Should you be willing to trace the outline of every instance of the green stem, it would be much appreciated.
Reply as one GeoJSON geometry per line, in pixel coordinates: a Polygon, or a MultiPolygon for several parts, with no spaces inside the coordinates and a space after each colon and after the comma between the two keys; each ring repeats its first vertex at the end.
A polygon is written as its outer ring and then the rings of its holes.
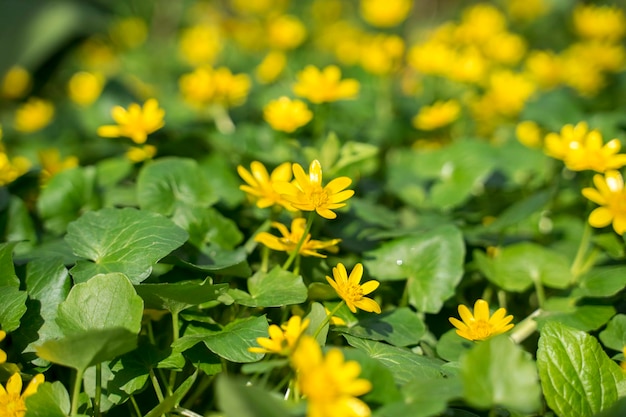
{"type": "Polygon", "coordinates": [[[540,315],[542,311],[541,309],[537,309],[523,320],[515,326],[510,335],[510,337],[514,342],[519,344],[534,332],[537,328],[537,322],[533,319],[540,315]]]}
{"type": "Polygon", "coordinates": [[[243,246],[246,252],[246,253],[250,254],[255,248],[257,246],[257,242],[254,239],[255,236],[260,233],[269,230],[272,221],[271,217],[270,219],[266,219],[257,229],[246,242],[243,246]]]}
{"type": "Polygon", "coordinates": [[[162,391],[157,377],[152,368],[149,371],[149,375],[156,395],[159,402],[163,402],[164,398],[163,392],[162,391]]]}
{"type": "Polygon", "coordinates": [[[200,396],[205,394],[205,392],[214,380],[215,376],[209,376],[204,374],[199,384],[198,383],[193,392],[188,396],[183,404],[183,408],[189,409],[194,405],[196,401],[200,396]]]}
{"type": "Polygon", "coordinates": [[[100,417],[100,409],[102,389],[101,385],[102,375],[102,368],[100,363],[95,365],[95,387],[94,410],[94,417],[100,417]]]}
{"type": "Polygon", "coordinates": [[[346,303],[343,299],[325,318],[320,324],[315,331],[313,337],[315,340],[323,328],[331,319],[340,308],[346,303]]]}
{"type": "Polygon", "coordinates": [[[141,417],[142,415],[141,411],[133,395],[130,395],[130,403],[137,417],[141,417]]]}
{"type": "Polygon", "coordinates": [[[570,269],[575,282],[577,281],[579,276],[585,272],[585,256],[587,252],[589,245],[591,237],[591,227],[588,222],[585,222],[585,227],[583,231],[577,252],[574,260],[570,269]]]}
{"type": "Polygon", "coordinates": [[[70,416],[73,416],[77,414],[78,409],[79,397],[81,389],[84,370],[80,369],[77,371],[73,389],[70,416]]]}
{"type": "Polygon", "coordinates": [[[545,291],[543,285],[539,276],[531,276],[535,289],[535,291],[537,298],[539,308],[543,308],[545,301],[545,291]]]}
{"type": "Polygon", "coordinates": [[[311,211],[308,216],[306,226],[304,231],[295,249],[291,253],[289,257],[282,267],[283,270],[287,270],[291,265],[295,259],[299,254],[301,248],[310,232],[315,212],[311,211]]]}

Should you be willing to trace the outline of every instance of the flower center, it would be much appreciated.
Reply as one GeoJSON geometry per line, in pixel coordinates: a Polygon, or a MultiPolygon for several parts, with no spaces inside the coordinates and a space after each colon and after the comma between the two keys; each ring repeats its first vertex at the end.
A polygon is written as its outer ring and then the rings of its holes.
{"type": "Polygon", "coordinates": [[[362,299],[363,297],[363,293],[362,289],[360,285],[350,285],[348,284],[345,288],[344,290],[346,295],[348,299],[354,301],[358,301],[362,299]]]}
{"type": "Polygon", "coordinates": [[[0,415],[6,417],[22,417],[25,415],[26,409],[24,401],[19,395],[13,394],[9,394],[0,397],[0,415]]]}
{"type": "Polygon", "coordinates": [[[328,204],[329,197],[327,193],[327,192],[322,189],[318,189],[320,190],[313,191],[310,196],[310,200],[311,204],[315,207],[322,207],[328,204]]]}
{"type": "Polygon", "coordinates": [[[491,336],[492,332],[492,325],[486,321],[482,320],[477,320],[479,321],[474,321],[471,325],[471,333],[474,340],[483,340],[491,336]]]}

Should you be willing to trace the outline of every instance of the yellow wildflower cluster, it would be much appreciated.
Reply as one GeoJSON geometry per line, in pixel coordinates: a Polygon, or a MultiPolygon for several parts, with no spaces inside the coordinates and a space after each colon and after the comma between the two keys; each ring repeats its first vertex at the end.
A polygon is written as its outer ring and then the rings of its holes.
{"type": "Polygon", "coordinates": [[[127,137],[137,144],[142,144],[146,142],[149,134],[155,132],[164,126],[164,119],[165,111],[159,107],[158,101],[152,98],[147,100],[143,106],[133,102],[127,109],[120,106],[113,107],[111,114],[117,125],[109,125],[101,126],[98,130],[98,135],[104,137],[112,138],[119,137],[127,137]]]}
{"type": "Polygon", "coordinates": [[[211,105],[219,105],[225,107],[230,107],[242,104],[246,99],[251,86],[250,78],[245,74],[234,74],[226,67],[213,68],[209,67],[201,67],[195,69],[193,72],[182,75],[179,80],[179,85],[184,101],[190,105],[197,108],[205,108],[211,105]]]}

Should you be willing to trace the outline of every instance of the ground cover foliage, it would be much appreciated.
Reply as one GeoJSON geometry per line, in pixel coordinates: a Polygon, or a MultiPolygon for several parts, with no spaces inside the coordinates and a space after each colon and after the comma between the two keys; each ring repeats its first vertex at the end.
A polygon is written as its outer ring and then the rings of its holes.
{"type": "Polygon", "coordinates": [[[12,417],[112,416],[319,417],[623,416],[626,408],[626,338],[625,267],[626,195],[622,173],[626,155],[620,152],[626,129],[626,16],[619,4],[554,0],[505,0],[490,2],[375,0],[69,1],[53,2],[25,1],[0,3],[1,58],[0,259],[0,415],[12,417]]]}

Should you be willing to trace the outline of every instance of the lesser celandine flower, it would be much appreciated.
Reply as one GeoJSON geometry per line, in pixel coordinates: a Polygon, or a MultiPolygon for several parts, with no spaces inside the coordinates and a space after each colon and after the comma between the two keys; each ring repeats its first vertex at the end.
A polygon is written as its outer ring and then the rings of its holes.
{"type": "Polygon", "coordinates": [[[157,99],[151,98],[144,103],[143,107],[136,103],[133,103],[126,109],[120,106],[115,106],[112,110],[112,114],[113,118],[119,125],[106,125],[98,128],[98,135],[104,137],[127,137],[137,144],[141,144],[145,143],[149,134],[155,132],[164,126],[164,119],[165,111],[159,107],[157,99]]]}
{"type": "Polygon", "coordinates": [[[310,65],[297,74],[297,83],[293,85],[293,90],[296,95],[303,97],[316,104],[335,101],[355,98],[359,91],[360,85],[358,81],[354,79],[341,79],[341,71],[339,67],[334,65],[328,66],[321,70],[314,66],[310,65]]]}
{"type": "Polygon", "coordinates": [[[589,224],[594,227],[598,228],[607,227],[610,223],[618,234],[623,235],[626,230],[626,192],[622,175],[619,171],[609,170],[603,175],[598,174],[594,175],[593,180],[595,188],[589,187],[583,189],[582,194],[588,199],[601,206],[593,210],[589,217],[589,224]]]}
{"type": "Polygon", "coordinates": [[[54,105],[50,101],[38,98],[31,97],[16,110],[14,118],[14,126],[16,130],[25,133],[32,133],[42,129],[49,125],[54,116],[55,110],[54,105]]]}
{"type": "Polygon", "coordinates": [[[179,47],[179,51],[184,60],[190,64],[195,66],[212,64],[221,50],[222,44],[219,33],[214,26],[206,24],[200,24],[183,30],[180,36],[179,47]]]}
{"type": "Polygon", "coordinates": [[[79,161],[76,156],[69,156],[63,159],[62,160],[60,150],[56,148],[52,148],[38,151],[38,156],[41,167],[40,179],[42,184],[47,183],[53,176],[62,171],[78,166],[79,161]]]}
{"type": "Polygon", "coordinates": [[[24,417],[27,409],[25,403],[25,399],[36,392],[40,384],[44,382],[44,374],[36,374],[29,383],[22,394],[22,379],[19,373],[15,373],[7,380],[6,387],[0,386],[0,415],[4,417],[24,417]]]}
{"type": "Polygon", "coordinates": [[[287,50],[294,49],[300,45],[306,39],[307,33],[306,28],[302,22],[297,17],[290,15],[281,15],[271,19],[268,23],[267,32],[267,40],[271,48],[282,50],[287,50]]]}
{"type": "Polygon", "coordinates": [[[355,397],[368,393],[372,388],[370,381],[358,377],[361,372],[361,365],[355,361],[346,361],[340,349],[332,348],[324,356],[318,342],[311,336],[303,335],[291,357],[292,365],[296,372],[298,385],[307,402],[307,417],[369,417],[371,412],[367,404],[355,397]]]}
{"type": "Polygon", "coordinates": [[[283,96],[278,99],[270,101],[263,109],[263,115],[265,120],[273,129],[290,133],[307,124],[312,119],[313,114],[302,100],[293,100],[285,96],[283,96]]]}
{"type": "Polygon", "coordinates": [[[249,347],[248,351],[255,353],[273,353],[285,356],[289,356],[296,347],[301,336],[310,323],[310,319],[303,319],[299,316],[292,316],[287,323],[283,323],[280,327],[274,324],[269,326],[268,330],[269,334],[269,338],[259,336],[256,340],[260,347],[249,347]]]}
{"type": "Polygon", "coordinates": [[[473,314],[466,305],[459,305],[458,311],[462,321],[452,317],[448,320],[457,328],[456,333],[463,338],[473,341],[478,341],[487,339],[493,336],[501,334],[509,330],[515,326],[511,322],[514,316],[510,315],[506,316],[506,309],[500,308],[490,315],[489,306],[485,300],[479,299],[475,302],[473,314]]]}
{"type": "Polygon", "coordinates": [[[522,110],[527,102],[536,91],[536,85],[526,75],[506,70],[495,71],[490,75],[489,80],[488,89],[485,96],[491,103],[496,112],[507,117],[512,117],[518,115],[522,110]]]}
{"type": "Polygon", "coordinates": [[[484,2],[472,6],[465,9],[462,16],[461,23],[457,29],[455,34],[458,40],[465,42],[481,44],[487,41],[493,36],[506,31],[506,18],[500,10],[491,4],[484,2]]]}
{"type": "Polygon", "coordinates": [[[524,63],[526,71],[528,72],[535,83],[542,89],[550,89],[555,87],[561,82],[562,74],[562,60],[551,51],[534,50],[529,53],[524,63]]]}
{"type": "Polygon", "coordinates": [[[4,152],[0,152],[0,186],[6,185],[14,181],[28,171],[31,166],[30,162],[27,158],[19,156],[9,159],[8,155],[4,152]]]}
{"type": "Polygon", "coordinates": [[[24,68],[20,66],[12,66],[7,72],[2,79],[1,94],[4,97],[10,99],[15,99],[23,97],[29,91],[32,82],[30,73],[24,68]]]}
{"type": "Polygon", "coordinates": [[[405,47],[404,41],[401,37],[394,35],[379,34],[375,36],[364,36],[360,43],[360,54],[359,61],[362,67],[367,71],[373,74],[380,75],[388,74],[398,69],[404,53],[405,47]]]}
{"type": "Polygon", "coordinates": [[[417,129],[424,130],[434,130],[447,125],[455,121],[459,116],[461,109],[459,102],[453,99],[446,101],[439,101],[430,106],[423,106],[417,115],[412,119],[412,123],[417,129]]]}
{"type": "Polygon", "coordinates": [[[292,178],[291,164],[288,162],[281,164],[274,169],[270,175],[264,165],[258,161],[252,161],[249,171],[239,164],[237,171],[240,176],[246,183],[246,185],[240,185],[240,189],[256,200],[256,205],[260,208],[266,208],[274,205],[278,205],[290,210],[295,211],[289,202],[282,197],[278,192],[274,190],[274,184],[278,182],[289,182],[292,178]]]}
{"type": "Polygon", "coordinates": [[[130,160],[131,162],[136,163],[142,162],[146,160],[151,159],[155,156],[157,152],[157,148],[152,145],[146,144],[142,146],[133,146],[128,149],[125,154],[126,158],[130,160]]]}
{"type": "Polygon", "coordinates": [[[381,313],[381,309],[376,301],[364,296],[371,293],[379,286],[379,282],[375,280],[370,280],[360,285],[363,273],[363,267],[361,263],[357,263],[349,275],[344,265],[340,262],[333,270],[333,279],[327,276],[326,279],[330,285],[334,288],[338,295],[343,299],[350,310],[354,313],[359,309],[369,312],[381,313]]]}
{"type": "Polygon", "coordinates": [[[284,52],[278,51],[270,51],[263,59],[255,69],[255,74],[260,83],[267,84],[274,82],[278,78],[285,68],[287,62],[287,58],[284,52]]]}
{"type": "MultiPolygon", "coordinates": [[[[278,237],[266,232],[262,232],[256,235],[254,240],[263,244],[271,249],[279,251],[291,252],[295,250],[303,236],[306,226],[306,219],[302,218],[296,218],[292,220],[290,231],[284,224],[276,222],[272,222],[272,227],[277,228],[283,237],[278,237]]],[[[325,250],[334,253],[338,251],[337,245],[342,239],[334,239],[327,241],[312,240],[310,234],[307,234],[303,242],[300,247],[299,254],[306,256],[313,256],[323,258],[327,256],[316,252],[319,250],[325,250]]]]}
{"type": "Polygon", "coordinates": [[[409,0],[360,0],[360,9],[361,15],[366,22],[373,26],[380,27],[392,27],[398,25],[406,19],[413,5],[413,1],[409,0]]]}
{"type": "Polygon", "coordinates": [[[292,167],[293,173],[295,178],[295,182],[274,182],[274,189],[280,194],[282,198],[288,202],[296,209],[304,211],[315,211],[321,216],[327,219],[333,219],[337,217],[333,210],[346,206],[344,202],[354,195],[354,190],[345,190],[353,181],[347,177],[339,177],[334,179],[325,186],[322,186],[322,169],[319,160],[315,160],[310,164],[308,176],[299,164],[294,163],[292,167]]]}
{"type": "Polygon", "coordinates": [[[523,121],[517,124],[515,132],[518,140],[521,143],[525,146],[532,148],[536,148],[540,147],[542,143],[542,139],[541,130],[537,123],[533,121],[527,120],[528,121],[523,121]]]}
{"type": "Polygon", "coordinates": [[[577,33],[581,37],[600,40],[619,41],[626,33],[626,17],[622,9],[614,6],[604,6],[588,5],[578,4],[574,10],[573,15],[574,26],[577,33]]]}
{"type": "MultiPolygon", "coordinates": [[[[1,349],[0,350],[0,364],[5,363],[7,359],[7,355],[5,351],[1,349]]],[[[6,332],[1,330],[0,331],[0,342],[4,340],[6,337],[6,332]]]]}
{"type": "Polygon", "coordinates": [[[243,74],[233,74],[227,67],[222,67],[214,69],[209,67],[201,67],[190,73],[182,75],[179,80],[179,86],[184,100],[191,105],[197,107],[201,108],[209,105],[216,104],[226,107],[236,106],[244,103],[246,99],[251,86],[250,76],[243,74]]]}
{"type": "Polygon", "coordinates": [[[94,72],[81,71],[74,74],[70,79],[68,83],[68,97],[74,102],[82,106],[88,106],[98,99],[104,86],[105,80],[104,76],[100,73],[94,72]]]}

